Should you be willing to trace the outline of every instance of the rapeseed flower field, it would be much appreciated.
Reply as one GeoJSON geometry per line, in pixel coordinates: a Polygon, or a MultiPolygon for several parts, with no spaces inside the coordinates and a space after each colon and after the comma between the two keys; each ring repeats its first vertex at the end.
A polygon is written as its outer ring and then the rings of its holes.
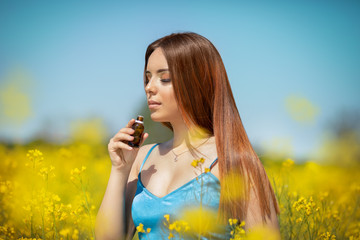
{"type": "MultiPolygon", "coordinates": [[[[106,188],[111,166],[107,150],[107,145],[97,141],[88,141],[75,140],[65,144],[53,144],[39,141],[23,145],[0,145],[0,239],[94,239],[94,227],[96,215],[106,188]]],[[[280,206],[281,212],[279,219],[281,234],[281,239],[360,239],[360,179],[358,163],[347,165],[328,164],[309,161],[298,163],[293,159],[279,159],[261,158],[274,189],[280,206]]],[[[274,239],[268,229],[259,229],[246,235],[242,228],[246,223],[237,219],[228,219],[232,235],[231,239],[274,239]]],[[[183,235],[185,231],[190,231],[191,223],[184,221],[173,222],[166,214],[164,220],[171,233],[167,239],[174,239],[183,235]]],[[[137,226],[137,230],[146,233],[152,231],[145,226],[137,226]]],[[[201,160],[194,160],[192,165],[196,168],[201,165],[201,160]]]]}

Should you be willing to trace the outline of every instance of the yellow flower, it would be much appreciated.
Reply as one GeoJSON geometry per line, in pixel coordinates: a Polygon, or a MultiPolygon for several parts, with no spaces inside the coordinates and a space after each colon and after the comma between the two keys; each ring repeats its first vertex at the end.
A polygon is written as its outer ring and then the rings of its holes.
{"type": "Polygon", "coordinates": [[[169,217],[169,214],[165,214],[167,215],[164,215],[164,219],[165,218],[168,223],[170,219],[169,217]]]}
{"type": "Polygon", "coordinates": [[[52,198],[54,201],[58,201],[59,202],[61,200],[59,196],[55,194],[54,195],[53,193],[52,198]]]}
{"type": "Polygon", "coordinates": [[[230,231],[231,237],[230,239],[235,240],[245,239],[245,231],[242,227],[245,225],[245,221],[242,221],[239,225],[239,223],[238,219],[229,219],[229,223],[231,228],[231,233],[230,231]]]}
{"type": "Polygon", "coordinates": [[[320,191],[319,196],[320,201],[322,201],[329,196],[329,193],[327,192],[321,192],[320,191]]]}
{"type": "Polygon", "coordinates": [[[139,226],[136,227],[137,231],[143,233],[145,233],[145,231],[143,227],[145,226],[141,223],[140,222],[139,226]]]}
{"type": "Polygon", "coordinates": [[[173,238],[174,236],[170,231],[168,238],[169,239],[173,238]]]}
{"type": "Polygon", "coordinates": [[[239,201],[244,195],[244,181],[241,175],[237,172],[232,171],[230,172],[224,176],[222,185],[220,186],[225,189],[224,190],[223,192],[224,196],[224,201],[231,202],[239,201]]]}
{"type": "Polygon", "coordinates": [[[270,240],[279,240],[281,239],[279,233],[273,229],[269,227],[265,226],[259,226],[252,227],[249,231],[246,239],[251,240],[265,239],[270,240]]]}
{"type": "Polygon", "coordinates": [[[192,127],[188,130],[190,130],[190,142],[195,142],[199,140],[201,140],[205,138],[209,138],[211,135],[211,134],[207,129],[197,126],[193,127],[192,127]]]}
{"type": "Polygon", "coordinates": [[[72,239],[75,240],[79,239],[79,230],[78,229],[74,229],[72,236],[71,240],[72,239]]]}
{"type": "Polygon", "coordinates": [[[229,219],[229,223],[232,227],[232,225],[236,225],[238,223],[238,219],[230,219],[232,218],[229,219]]]}
{"type": "Polygon", "coordinates": [[[312,212],[310,208],[306,208],[306,214],[309,216],[312,212]]]}
{"type": "Polygon", "coordinates": [[[183,215],[181,218],[183,222],[182,221],[183,228],[189,230],[193,233],[203,235],[209,232],[216,231],[218,226],[217,223],[217,213],[216,211],[212,211],[199,208],[188,208],[183,211],[183,215]]]}
{"type": "Polygon", "coordinates": [[[61,235],[65,237],[70,234],[70,230],[71,232],[70,228],[64,228],[66,229],[62,229],[60,232],[60,236],[61,235]]]}
{"type": "Polygon", "coordinates": [[[149,233],[150,233],[151,229],[152,228],[147,228],[146,232],[149,233]]]}
{"type": "Polygon", "coordinates": [[[289,158],[285,160],[282,164],[283,167],[286,168],[290,168],[294,165],[294,161],[291,159],[289,158]]]}
{"type": "Polygon", "coordinates": [[[191,164],[194,168],[198,166],[198,162],[195,158],[195,160],[193,160],[191,164]]]}
{"type": "Polygon", "coordinates": [[[206,173],[210,172],[210,168],[205,168],[205,173],[206,173]]]}
{"type": "Polygon", "coordinates": [[[1,186],[0,184],[0,193],[4,193],[7,192],[8,188],[4,183],[5,182],[0,182],[1,186]]]}
{"type": "MultiPolygon", "coordinates": [[[[31,166],[34,168],[36,168],[36,165],[40,165],[43,161],[44,160],[43,155],[43,153],[37,149],[33,149],[35,150],[29,150],[27,154],[27,158],[31,161],[33,165],[31,166]]],[[[29,166],[29,164],[26,164],[26,166],[29,166]]]]}
{"type": "MultiPolygon", "coordinates": [[[[336,239],[336,236],[331,234],[328,232],[324,233],[322,233],[319,237],[319,239],[326,240],[331,240],[329,239],[334,240],[336,239]]],[[[349,239],[351,239],[350,237],[349,239]]]]}
{"type": "Polygon", "coordinates": [[[171,223],[168,228],[170,229],[168,230],[174,230],[176,226],[176,222],[172,223],[171,223]]]}
{"type": "Polygon", "coordinates": [[[195,168],[204,163],[205,161],[205,159],[203,158],[199,158],[201,159],[194,159],[191,164],[194,168],[195,168]]]}

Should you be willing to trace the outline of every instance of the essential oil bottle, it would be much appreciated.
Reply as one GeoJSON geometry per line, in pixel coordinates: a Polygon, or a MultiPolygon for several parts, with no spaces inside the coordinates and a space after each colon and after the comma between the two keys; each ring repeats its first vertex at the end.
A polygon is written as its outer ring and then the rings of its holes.
{"type": "Polygon", "coordinates": [[[128,145],[132,147],[137,147],[137,149],[140,145],[140,144],[144,130],[143,116],[139,115],[138,115],[137,119],[136,119],[134,124],[132,125],[132,129],[136,130],[135,131],[132,135],[134,138],[134,140],[128,142],[128,145]]]}

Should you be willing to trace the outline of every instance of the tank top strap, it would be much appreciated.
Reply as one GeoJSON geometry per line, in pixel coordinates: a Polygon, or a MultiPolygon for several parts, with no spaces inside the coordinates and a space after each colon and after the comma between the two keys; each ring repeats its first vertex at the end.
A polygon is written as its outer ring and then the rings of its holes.
{"type": "Polygon", "coordinates": [[[216,158],[211,164],[209,168],[209,169],[213,169],[212,168],[217,162],[218,158],[216,158]]]}
{"type": "Polygon", "coordinates": [[[145,163],[148,157],[154,148],[158,145],[160,144],[158,143],[153,146],[151,148],[148,152],[143,161],[140,168],[139,173],[140,173],[143,167],[143,166],[145,163]]]}

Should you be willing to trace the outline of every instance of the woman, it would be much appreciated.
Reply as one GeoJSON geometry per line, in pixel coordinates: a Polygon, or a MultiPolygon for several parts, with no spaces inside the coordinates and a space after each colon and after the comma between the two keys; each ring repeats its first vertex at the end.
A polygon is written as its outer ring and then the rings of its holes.
{"type": "MultiPolygon", "coordinates": [[[[251,145],[241,121],[222,60],[217,50],[209,40],[197,34],[188,32],[168,35],[154,42],[148,46],[145,57],[144,85],[152,120],[162,123],[173,131],[173,138],[167,142],[142,146],[134,149],[125,143],[133,140],[131,127],[135,120],[133,119],[110,140],[108,147],[112,165],[109,181],[97,218],[96,229],[97,239],[123,239],[126,235],[131,238],[136,226],[141,225],[146,233],[140,233],[139,238],[158,239],[164,238],[163,227],[167,220],[164,216],[174,219],[178,219],[185,206],[194,205],[218,211],[218,223],[225,223],[229,218],[245,221],[245,231],[259,225],[265,225],[279,230],[277,216],[279,209],[273,190],[263,167],[251,145]],[[205,192],[200,192],[203,185],[208,187],[205,192]],[[206,170],[200,173],[195,170],[206,170]]],[[[142,143],[148,137],[148,133],[144,133],[142,143]]]]}

